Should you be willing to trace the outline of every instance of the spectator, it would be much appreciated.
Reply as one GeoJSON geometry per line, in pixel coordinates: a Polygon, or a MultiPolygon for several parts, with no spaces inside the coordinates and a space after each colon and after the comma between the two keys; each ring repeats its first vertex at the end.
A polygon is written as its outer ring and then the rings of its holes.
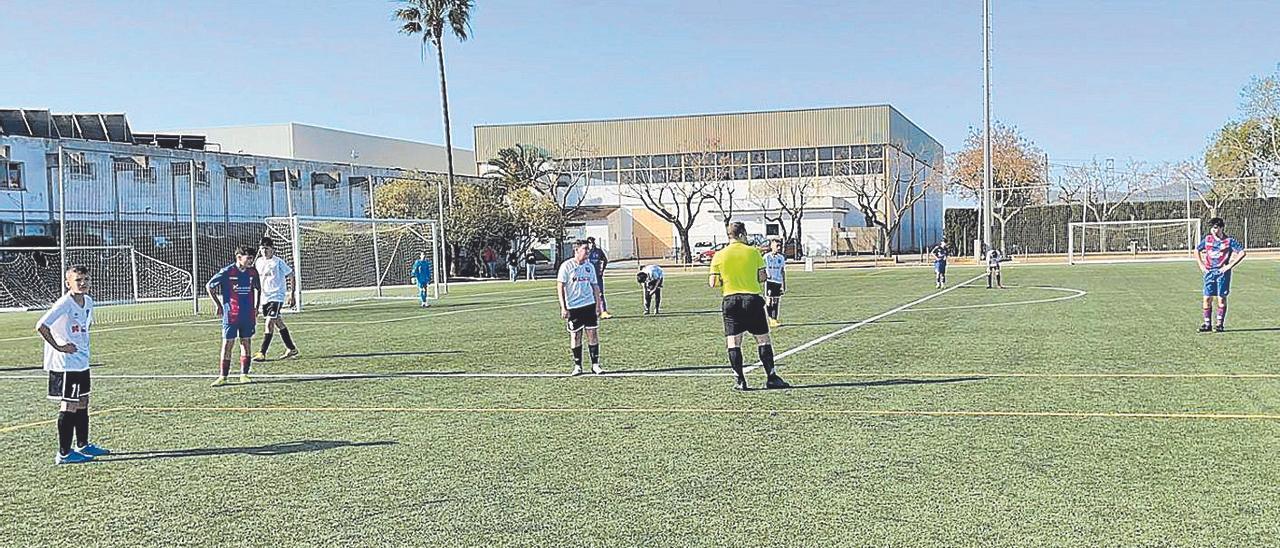
{"type": "Polygon", "coordinates": [[[486,268],[485,277],[492,278],[496,278],[497,254],[495,250],[490,246],[486,245],[482,251],[481,256],[486,268]]]}

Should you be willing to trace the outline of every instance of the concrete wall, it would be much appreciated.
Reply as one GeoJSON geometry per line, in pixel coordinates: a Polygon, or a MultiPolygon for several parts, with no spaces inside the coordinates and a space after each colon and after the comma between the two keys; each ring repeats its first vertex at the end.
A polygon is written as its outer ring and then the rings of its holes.
{"type": "MultiPolygon", "coordinates": [[[[447,169],[446,152],[443,146],[407,140],[370,135],[298,123],[268,125],[181,129],[167,131],[174,133],[205,135],[209,142],[220,144],[222,152],[240,153],[341,164],[354,163],[350,153],[354,150],[360,155],[354,162],[359,165],[380,166],[445,173],[447,169]]],[[[472,150],[454,147],[455,174],[476,175],[476,157],[472,150]]]]}

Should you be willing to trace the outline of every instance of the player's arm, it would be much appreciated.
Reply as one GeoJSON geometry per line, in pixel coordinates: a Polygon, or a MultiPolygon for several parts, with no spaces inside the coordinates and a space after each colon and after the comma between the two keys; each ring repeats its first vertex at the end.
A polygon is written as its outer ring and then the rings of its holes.
{"type": "Polygon", "coordinates": [[[568,315],[565,282],[557,280],[557,289],[558,301],[560,306],[562,319],[563,318],[567,319],[568,315]]]}
{"type": "Polygon", "coordinates": [[[215,316],[222,316],[223,310],[223,304],[216,290],[225,281],[225,269],[210,279],[206,286],[206,290],[214,305],[215,316]]]}
{"type": "Polygon", "coordinates": [[[54,323],[56,319],[65,313],[64,307],[54,307],[45,313],[40,319],[37,324],[37,331],[48,345],[60,352],[69,354],[74,353],[79,349],[71,342],[64,344],[58,344],[52,335],[49,324],[54,323]]]}
{"type": "Polygon", "coordinates": [[[759,282],[763,284],[767,282],[768,278],[767,269],[765,268],[760,268],[757,272],[757,277],[759,282]]]}
{"type": "Polygon", "coordinates": [[[710,267],[710,273],[708,281],[708,286],[711,288],[715,288],[720,286],[722,282],[721,275],[720,277],[721,259],[717,256],[713,256],[710,267]]]}
{"type": "Polygon", "coordinates": [[[592,283],[592,288],[596,306],[597,312],[598,314],[602,314],[604,311],[603,307],[604,301],[602,296],[601,287],[598,283],[592,283]]]}
{"type": "Polygon", "coordinates": [[[1208,273],[1208,268],[1206,264],[1205,250],[1203,244],[1198,246],[1196,251],[1197,255],[1197,263],[1202,273],[1208,273]]]}
{"type": "Polygon", "coordinates": [[[1226,273],[1233,269],[1237,265],[1245,258],[1246,252],[1242,246],[1238,250],[1233,248],[1233,252],[1230,257],[1226,265],[1221,270],[1222,273],[1226,273]]]}

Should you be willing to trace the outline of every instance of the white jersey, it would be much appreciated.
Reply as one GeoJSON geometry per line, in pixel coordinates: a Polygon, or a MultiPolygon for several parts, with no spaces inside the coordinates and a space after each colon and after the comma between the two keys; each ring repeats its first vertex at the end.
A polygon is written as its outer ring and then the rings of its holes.
{"type": "Polygon", "coordinates": [[[565,285],[566,307],[570,309],[579,308],[595,304],[595,297],[593,287],[597,282],[596,270],[590,262],[578,263],[572,258],[563,262],[558,273],[557,280],[565,285]]]}
{"type": "Polygon", "coordinates": [[[254,267],[259,274],[263,301],[285,303],[287,294],[287,277],[293,273],[293,269],[279,256],[275,255],[270,259],[259,257],[255,260],[254,267]]]}
{"type": "Polygon", "coordinates": [[[654,281],[663,279],[664,273],[661,267],[657,265],[647,265],[642,270],[647,276],[650,281],[654,281]]]}
{"type": "Polygon", "coordinates": [[[782,253],[769,253],[764,255],[766,273],[768,282],[776,283],[780,284],[784,282],[784,274],[786,259],[782,253]]]}
{"type": "Polygon", "coordinates": [[[44,347],[43,370],[58,372],[89,370],[90,339],[89,334],[94,305],[92,298],[84,295],[84,307],[79,306],[69,292],[57,300],[53,305],[37,322],[37,326],[47,326],[54,340],[61,344],[72,343],[78,348],[74,354],[63,353],[46,343],[44,347]]]}
{"type": "Polygon", "coordinates": [[[1001,261],[1001,256],[999,251],[995,249],[992,249],[987,252],[986,257],[987,264],[989,268],[999,268],[1001,261]]]}

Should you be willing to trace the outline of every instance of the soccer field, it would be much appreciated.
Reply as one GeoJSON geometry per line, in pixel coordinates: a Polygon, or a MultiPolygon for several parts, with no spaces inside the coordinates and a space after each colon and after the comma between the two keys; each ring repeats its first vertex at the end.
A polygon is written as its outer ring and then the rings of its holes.
{"type": "Polygon", "coordinates": [[[614,319],[602,322],[602,361],[610,375],[571,378],[567,340],[550,281],[456,285],[449,296],[425,311],[405,300],[313,309],[288,318],[302,358],[254,365],[255,383],[209,388],[219,347],[214,319],[156,325],[104,324],[93,331],[93,438],[117,453],[86,465],[53,467],[55,406],[47,402],[34,314],[0,314],[0,502],[0,544],[19,546],[317,545],[552,546],[924,546],[1273,545],[1280,536],[1280,319],[1280,281],[1273,261],[1250,258],[1236,273],[1225,334],[1197,334],[1201,278],[1193,263],[1006,267],[1006,290],[987,290],[977,268],[952,268],[953,289],[939,293],[928,268],[793,271],[774,343],[791,389],[765,391],[761,371],[751,373],[752,392],[731,391],[716,293],[700,273],[668,277],[662,316],[642,317],[639,286],[623,275],[607,279],[614,319]]]}

